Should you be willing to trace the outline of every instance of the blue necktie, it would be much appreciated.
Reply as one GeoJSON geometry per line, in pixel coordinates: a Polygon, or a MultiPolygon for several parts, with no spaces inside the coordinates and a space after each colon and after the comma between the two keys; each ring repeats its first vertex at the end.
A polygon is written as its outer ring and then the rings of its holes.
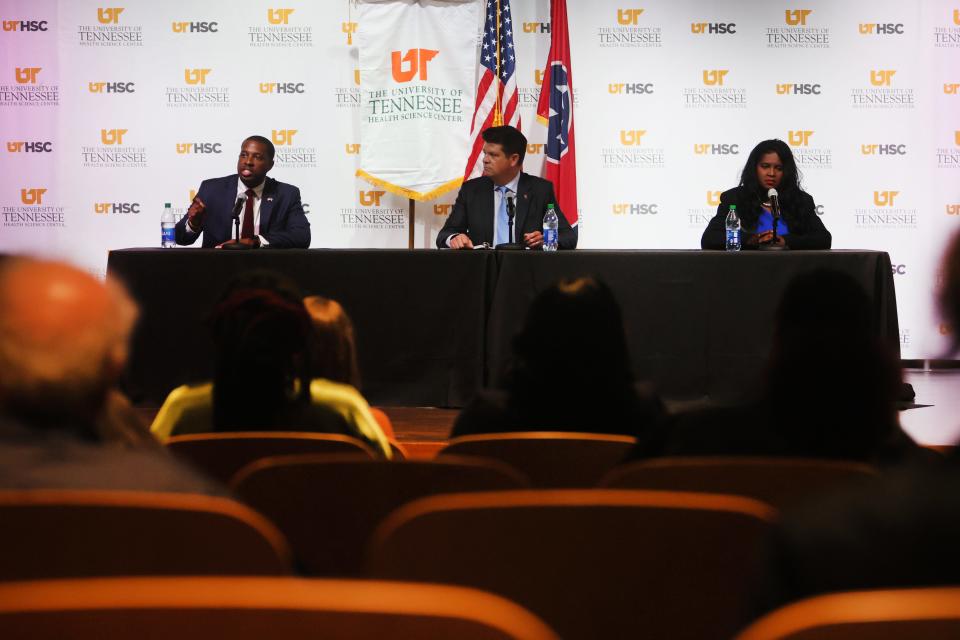
{"type": "Polygon", "coordinates": [[[494,246],[509,242],[509,233],[507,207],[507,200],[506,195],[509,189],[505,186],[499,186],[494,189],[500,193],[500,202],[497,211],[497,218],[495,226],[494,246]]]}

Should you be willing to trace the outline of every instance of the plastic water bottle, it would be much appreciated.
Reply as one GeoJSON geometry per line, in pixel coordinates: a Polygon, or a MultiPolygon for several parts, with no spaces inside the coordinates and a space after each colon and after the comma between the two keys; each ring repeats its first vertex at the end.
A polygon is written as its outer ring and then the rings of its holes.
{"type": "Polygon", "coordinates": [[[175,232],[176,221],[171,208],[171,203],[165,203],[164,210],[161,220],[162,239],[161,246],[164,248],[169,248],[176,247],[175,232]]]}
{"type": "Polygon", "coordinates": [[[546,212],[543,219],[543,251],[556,251],[558,248],[558,217],[555,209],[554,204],[548,204],[546,212]]]}
{"type": "Polygon", "coordinates": [[[727,251],[741,251],[741,225],[740,220],[736,212],[736,205],[730,205],[728,214],[725,221],[726,233],[725,247],[727,251]]]}

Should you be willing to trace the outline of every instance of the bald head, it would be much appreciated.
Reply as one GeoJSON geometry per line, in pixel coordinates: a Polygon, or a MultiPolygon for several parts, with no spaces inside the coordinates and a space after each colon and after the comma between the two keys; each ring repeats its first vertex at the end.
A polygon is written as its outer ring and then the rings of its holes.
{"type": "Polygon", "coordinates": [[[88,419],[91,411],[97,411],[107,388],[114,382],[126,359],[128,338],[136,316],[136,309],[122,288],[114,282],[103,283],[90,275],[66,264],[14,257],[0,266],[0,408],[17,413],[51,414],[57,404],[63,407],[61,418],[88,419]]]}

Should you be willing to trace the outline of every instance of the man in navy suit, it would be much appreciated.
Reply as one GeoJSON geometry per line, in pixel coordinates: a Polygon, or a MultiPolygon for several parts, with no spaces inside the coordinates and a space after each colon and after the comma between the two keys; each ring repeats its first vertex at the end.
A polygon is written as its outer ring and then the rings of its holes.
{"type": "Polygon", "coordinates": [[[527,138],[511,125],[487,128],[483,133],[483,175],[463,183],[451,213],[437,237],[438,248],[469,249],[484,242],[492,246],[510,242],[507,204],[511,199],[515,204],[514,230],[513,241],[530,249],[540,249],[543,243],[542,226],[547,204],[554,204],[559,220],[559,249],[576,249],[578,237],[577,229],[571,227],[556,203],[552,182],[522,172],[522,163],[526,152],[527,138]]]}
{"type": "Polygon", "coordinates": [[[237,165],[237,174],[203,181],[187,213],[176,226],[176,243],[183,245],[193,244],[202,232],[204,248],[220,247],[237,242],[233,237],[233,207],[240,207],[241,226],[240,243],[256,246],[268,246],[276,248],[308,248],[310,244],[310,226],[303,210],[299,188],[265,176],[273,166],[275,150],[271,140],[260,136],[252,136],[243,141],[237,165]]]}

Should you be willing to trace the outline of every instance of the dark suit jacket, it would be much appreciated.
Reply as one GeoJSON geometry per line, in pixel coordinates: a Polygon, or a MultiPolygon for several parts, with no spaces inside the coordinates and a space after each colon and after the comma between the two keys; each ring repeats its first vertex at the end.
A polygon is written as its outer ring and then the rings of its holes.
{"type": "MultiPolygon", "coordinates": [[[[274,248],[308,248],[310,244],[310,227],[302,207],[300,192],[298,188],[268,177],[261,196],[259,233],[274,248]]],[[[234,237],[232,211],[236,201],[239,176],[235,174],[227,177],[204,180],[197,194],[206,206],[203,222],[203,248],[212,248],[234,237]]],[[[190,231],[186,215],[176,224],[176,243],[182,245],[193,244],[201,234],[190,231]]]]}
{"type": "MultiPolygon", "coordinates": [[[[460,233],[466,233],[475,246],[484,242],[494,245],[494,183],[489,177],[482,176],[463,183],[451,213],[437,237],[436,243],[439,248],[447,248],[447,238],[460,233]]],[[[517,188],[516,211],[514,226],[514,238],[521,243],[523,234],[542,230],[543,218],[548,204],[554,204],[559,219],[558,236],[560,249],[576,249],[578,234],[577,230],[571,227],[556,202],[552,182],[521,172],[517,188]]]]}
{"type": "MultiPolygon", "coordinates": [[[[817,214],[813,198],[809,194],[800,191],[793,211],[784,211],[784,216],[787,220],[790,233],[783,237],[787,247],[794,249],[831,249],[832,237],[817,214]]],[[[730,205],[735,205],[742,222],[751,197],[746,187],[740,186],[723,193],[716,214],[710,221],[701,238],[701,249],[725,249],[725,221],[728,214],[730,205]]],[[[744,237],[750,231],[744,228],[744,237]]]]}

